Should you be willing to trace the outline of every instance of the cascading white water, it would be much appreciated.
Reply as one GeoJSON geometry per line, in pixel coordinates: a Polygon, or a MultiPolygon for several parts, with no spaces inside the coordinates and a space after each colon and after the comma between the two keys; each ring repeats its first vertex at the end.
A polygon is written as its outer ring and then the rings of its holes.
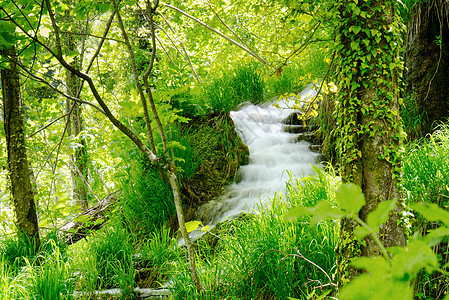
{"type": "MultiPolygon", "coordinates": [[[[248,212],[253,212],[259,204],[267,203],[274,194],[285,189],[285,183],[288,179],[287,169],[294,175],[299,177],[312,171],[311,165],[316,164],[317,153],[313,152],[309,149],[309,143],[304,141],[295,142],[297,134],[285,132],[281,121],[290,115],[294,110],[286,108],[293,106],[294,100],[283,105],[281,109],[273,107],[272,103],[260,106],[247,105],[235,112],[231,112],[231,116],[244,143],[249,147],[250,157],[249,164],[240,167],[237,177],[238,181],[227,187],[223,195],[212,201],[199,207],[197,213],[198,217],[205,223],[212,226],[226,218],[237,215],[243,211],[248,212]]],[[[301,94],[302,99],[316,96],[316,91],[309,86],[301,94]]]]}

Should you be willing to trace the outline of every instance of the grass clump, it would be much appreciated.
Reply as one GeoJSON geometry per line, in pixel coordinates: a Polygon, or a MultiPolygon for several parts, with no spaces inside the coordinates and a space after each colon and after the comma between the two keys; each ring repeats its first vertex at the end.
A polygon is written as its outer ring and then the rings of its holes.
{"type": "Polygon", "coordinates": [[[421,125],[425,123],[425,114],[420,111],[416,97],[409,96],[405,96],[403,105],[400,108],[400,114],[404,128],[405,133],[406,132],[408,141],[412,141],[417,139],[423,136],[423,129],[421,125]]]}
{"type": "Polygon", "coordinates": [[[225,73],[223,76],[212,81],[203,88],[203,92],[201,97],[205,97],[207,105],[215,112],[228,112],[235,109],[240,103],[249,102],[256,104],[263,103],[264,99],[265,84],[256,64],[239,65],[233,72],[225,73]]]}
{"type": "Polygon", "coordinates": [[[121,226],[116,223],[115,226],[111,226],[99,234],[95,236],[95,238],[90,244],[90,252],[94,259],[95,263],[95,268],[98,273],[98,279],[97,286],[100,288],[109,288],[124,285],[126,291],[129,289],[133,290],[133,286],[129,287],[126,284],[132,284],[134,279],[132,256],[134,252],[128,232],[121,226]]]}
{"type": "MultiPolygon", "coordinates": [[[[418,140],[408,146],[407,153],[403,162],[404,176],[403,184],[407,194],[406,201],[409,203],[420,202],[435,203],[445,210],[449,209],[449,125],[442,125],[432,134],[426,139],[418,140]]],[[[422,271],[418,276],[415,287],[417,299],[437,299],[449,289],[449,276],[441,275],[436,272],[432,274],[422,271]]],[[[438,222],[431,222],[424,220],[421,216],[417,215],[411,219],[411,232],[421,232],[424,236],[439,227],[438,222]]],[[[449,260],[448,245],[448,240],[446,239],[434,246],[434,251],[439,257],[441,266],[446,264],[446,271],[449,260]]]]}
{"type": "Polygon", "coordinates": [[[52,232],[43,237],[39,251],[28,241],[12,236],[1,241],[0,258],[0,299],[36,299],[40,300],[61,299],[72,299],[73,287],[73,274],[69,267],[69,260],[66,254],[67,246],[62,243],[57,237],[56,233],[52,232]]]}
{"type": "Polygon", "coordinates": [[[317,168],[317,174],[304,180],[292,180],[287,187],[287,195],[277,194],[268,207],[262,208],[258,216],[237,219],[229,221],[227,234],[221,236],[215,250],[202,241],[196,242],[199,250],[198,268],[201,281],[205,287],[205,292],[199,296],[192,285],[185,282],[190,282],[187,270],[188,266],[186,261],[180,265],[180,274],[173,279],[173,295],[175,299],[286,299],[292,297],[299,299],[308,299],[308,295],[318,286],[328,283],[328,277],[313,264],[319,265],[329,274],[333,272],[336,256],[334,251],[338,238],[338,223],[334,221],[327,221],[313,226],[306,217],[290,223],[283,217],[292,205],[314,205],[323,198],[333,201],[334,191],[339,184],[337,179],[328,180],[333,176],[317,168]],[[303,258],[310,260],[312,264],[303,258]]]}
{"type": "Polygon", "coordinates": [[[168,219],[174,215],[175,210],[172,193],[168,184],[164,182],[159,171],[150,166],[143,166],[141,164],[128,168],[126,175],[122,177],[121,187],[122,197],[120,198],[121,210],[120,214],[129,230],[140,236],[147,236],[161,227],[168,219]]]}

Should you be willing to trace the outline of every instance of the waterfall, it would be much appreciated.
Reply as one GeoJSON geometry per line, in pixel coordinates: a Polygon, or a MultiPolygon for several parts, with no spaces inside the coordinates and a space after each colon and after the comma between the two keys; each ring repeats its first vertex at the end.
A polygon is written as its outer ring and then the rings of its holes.
{"type": "MultiPolygon", "coordinates": [[[[243,211],[251,213],[261,204],[267,203],[274,194],[285,189],[285,183],[289,178],[287,170],[295,176],[300,177],[304,174],[306,175],[312,171],[311,165],[316,164],[317,154],[309,149],[310,143],[303,141],[296,142],[297,134],[284,131],[285,125],[281,121],[289,116],[294,110],[287,108],[293,105],[295,99],[290,99],[289,103],[283,103],[280,108],[276,108],[271,103],[258,106],[250,104],[243,106],[240,110],[231,112],[231,116],[238,132],[244,143],[249,147],[250,157],[248,165],[241,166],[238,172],[236,182],[228,186],[222,195],[214,200],[199,207],[197,211],[197,216],[206,225],[212,226],[226,218],[237,215],[243,211]]],[[[310,86],[300,94],[302,99],[314,97],[317,92],[310,86]]]]}

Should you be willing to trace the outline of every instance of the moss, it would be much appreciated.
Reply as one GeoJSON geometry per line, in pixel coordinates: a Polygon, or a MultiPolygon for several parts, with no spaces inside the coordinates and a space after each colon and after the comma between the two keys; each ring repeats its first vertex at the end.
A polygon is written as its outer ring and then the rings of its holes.
{"type": "Polygon", "coordinates": [[[226,185],[233,181],[240,165],[248,163],[249,157],[249,149],[241,140],[236,131],[234,123],[232,119],[228,113],[218,113],[194,118],[188,123],[181,126],[181,134],[188,138],[189,142],[194,150],[192,155],[196,156],[194,160],[199,162],[198,166],[192,177],[181,179],[183,199],[184,204],[187,206],[184,211],[186,220],[188,221],[193,219],[196,208],[200,205],[209,201],[218,196],[226,185]]]}

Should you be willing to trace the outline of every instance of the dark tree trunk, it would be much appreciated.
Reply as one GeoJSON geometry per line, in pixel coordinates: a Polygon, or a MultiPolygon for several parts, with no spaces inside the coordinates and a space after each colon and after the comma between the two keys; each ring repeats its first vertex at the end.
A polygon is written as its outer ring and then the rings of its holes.
{"type": "Polygon", "coordinates": [[[28,164],[25,142],[22,107],[22,103],[20,93],[19,73],[17,65],[17,58],[15,48],[0,50],[1,56],[5,58],[9,61],[9,66],[1,70],[1,75],[4,117],[4,126],[7,143],[8,163],[10,175],[12,195],[15,209],[16,220],[19,231],[19,237],[27,239],[33,243],[37,251],[39,249],[40,243],[38,225],[38,221],[33,191],[30,178],[30,170],[28,164]]]}
{"type": "Polygon", "coordinates": [[[416,5],[412,13],[411,19],[408,27],[406,57],[406,69],[407,93],[415,97],[421,112],[424,113],[425,121],[422,125],[422,129],[423,135],[432,132],[436,125],[449,117],[449,28],[448,24],[449,6],[447,2],[443,4],[441,0],[433,0],[426,3],[416,5]]]}

